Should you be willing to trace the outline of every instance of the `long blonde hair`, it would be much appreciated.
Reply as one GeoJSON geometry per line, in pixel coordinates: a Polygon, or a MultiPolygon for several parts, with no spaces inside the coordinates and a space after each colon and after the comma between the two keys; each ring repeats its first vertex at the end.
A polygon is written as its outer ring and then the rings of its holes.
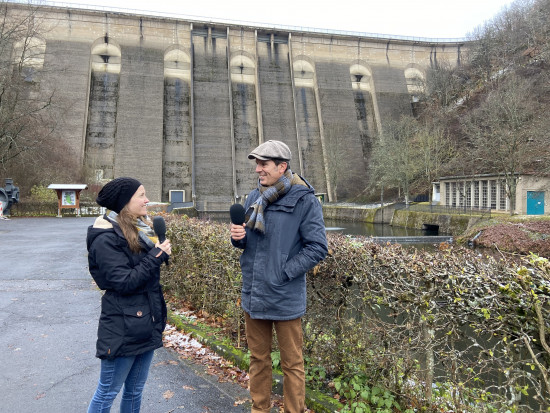
{"type": "Polygon", "coordinates": [[[119,212],[117,221],[127,241],[132,252],[139,253],[142,248],[139,242],[138,230],[136,226],[136,219],[140,219],[149,226],[151,227],[152,223],[145,217],[136,217],[128,211],[128,204],[119,212]]]}

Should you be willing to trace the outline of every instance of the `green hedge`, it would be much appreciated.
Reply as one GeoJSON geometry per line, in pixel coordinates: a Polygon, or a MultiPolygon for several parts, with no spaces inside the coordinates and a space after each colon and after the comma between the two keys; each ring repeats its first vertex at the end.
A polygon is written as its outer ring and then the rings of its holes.
{"type": "MultiPolygon", "coordinates": [[[[58,205],[57,200],[53,201],[46,201],[24,200],[26,201],[21,201],[12,205],[10,209],[10,216],[17,217],[57,216],[58,212],[58,205]]],[[[100,207],[94,202],[80,202],[80,208],[82,216],[98,216],[100,213],[100,207]]],[[[76,216],[77,210],[76,208],[61,208],[61,216],[76,216]]]]}
{"type": "MultiPolygon", "coordinates": [[[[379,245],[366,238],[332,234],[328,235],[330,253],[328,257],[308,274],[308,311],[304,319],[304,347],[309,385],[338,392],[348,400],[348,410],[359,412],[365,404],[373,411],[391,411],[396,408],[429,411],[497,412],[541,411],[549,408],[550,380],[549,375],[550,265],[547,259],[533,256],[512,262],[481,255],[473,251],[445,245],[434,251],[419,250],[392,245],[379,245]]],[[[169,293],[186,301],[196,308],[225,321],[229,327],[228,338],[236,345],[243,326],[240,298],[241,275],[238,260],[240,251],[231,245],[228,225],[183,217],[168,216],[169,236],[174,246],[170,266],[163,270],[163,282],[169,293]]]]}

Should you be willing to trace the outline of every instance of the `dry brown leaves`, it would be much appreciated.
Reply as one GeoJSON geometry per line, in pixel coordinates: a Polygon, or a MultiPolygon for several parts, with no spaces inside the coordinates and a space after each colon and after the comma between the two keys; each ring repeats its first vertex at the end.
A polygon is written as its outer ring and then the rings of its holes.
{"type": "Polygon", "coordinates": [[[524,254],[531,252],[535,253],[541,256],[550,257],[550,221],[539,221],[537,222],[513,223],[504,223],[484,229],[481,235],[476,241],[477,245],[485,247],[497,247],[499,250],[524,254]]]}
{"type": "Polygon", "coordinates": [[[217,376],[219,382],[234,382],[247,389],[249,380],[247,372],[242,370],[193,338],[189,335],[177,330],[174,326],[167,325],[164,334],[164,347],[173,349],[183,358],[204,366],[209,374],[217,376]]]}
{"type": "MultiPolygon", "coordinates": [[[[218,377],[218,382],[233,382],[238,384],[244,388],[248,389],[249,379],[248,373],[235,366],[229,361],[225,359],[187,334],[178,330],[173,325],[167,325],[163,335],[164,347],[172,349],[178,353],[181,358],[192,361],[194,363],[205,366],[207,373],[218,377]]],[[[179,310],[188,317],[195,318],[201,322],[207,321],[212,325],[219,326],[218,322],[204,313],[196,313],[185,306],[185,310],[179,310]]],[[[284,412],[283,401],[282,395],[272,394],[272,404],[280,412],[284,412]]],[[[243,404],[251,401],[249,399],[235,401],[235,405],[243,404]]],[[[174,394],[165,394],[164,398],[170,398],[174,394]]],[[[305,413],[316,413],[306,408],[305,413]]]]}

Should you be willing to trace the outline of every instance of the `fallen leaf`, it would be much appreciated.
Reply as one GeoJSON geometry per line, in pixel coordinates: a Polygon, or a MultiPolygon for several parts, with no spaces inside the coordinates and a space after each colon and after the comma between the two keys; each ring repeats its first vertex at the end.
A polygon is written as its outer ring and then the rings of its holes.
{"type": "Polygon", "coordinates": [[[173,397],[175,393],[173,391],[169,390],[168,390],[167,391],[163,393],[163,397],[167,400],[172,398],[173,397]]]}
{"type": "Polygon", "coordinates": [[[176,361],[172,360],[165,360],[167,361],[162,361],[158,363],[157,363],[153,366],[156,367],[164,365],[176,365],[180,364],[176,361]]]}
{"type": "Polygon", "coordinates": [[[235,401],[234,406],[236,406],[241,405],[250,401],[251,403],[251,400],[249,399],[239,399],[235,401]]]}

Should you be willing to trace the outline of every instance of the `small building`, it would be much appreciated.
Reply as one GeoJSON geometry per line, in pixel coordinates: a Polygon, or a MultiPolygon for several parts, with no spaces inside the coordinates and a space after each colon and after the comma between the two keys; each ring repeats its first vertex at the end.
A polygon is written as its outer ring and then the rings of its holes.
{"type": "Polygon", "coordinates": [[[439,178],[439,182],[433,182],[432,203],[438,200],[440,205],[451,207],[471,209],[489,209],[496,212],[508,212],[512,209],[519,215],[550,215],[550,176],[537,176],[529,174],[516,174],[516,204],[511,208],[510,201],[506,191],[505,179],[503,175],[491,174],[480,174],[478,175],[448,176],[439,178]]]}
{"type": "Polygon", "coordinates": [[[88,189],[87,185],[83,184],[52,184],[48,186],[49,189],[53,189],[56,193],[58,198],[58,217],[61,217],[61,209],[76,209],[76,216],[80,217],[80,192],[83,190],[88,189]]]}

